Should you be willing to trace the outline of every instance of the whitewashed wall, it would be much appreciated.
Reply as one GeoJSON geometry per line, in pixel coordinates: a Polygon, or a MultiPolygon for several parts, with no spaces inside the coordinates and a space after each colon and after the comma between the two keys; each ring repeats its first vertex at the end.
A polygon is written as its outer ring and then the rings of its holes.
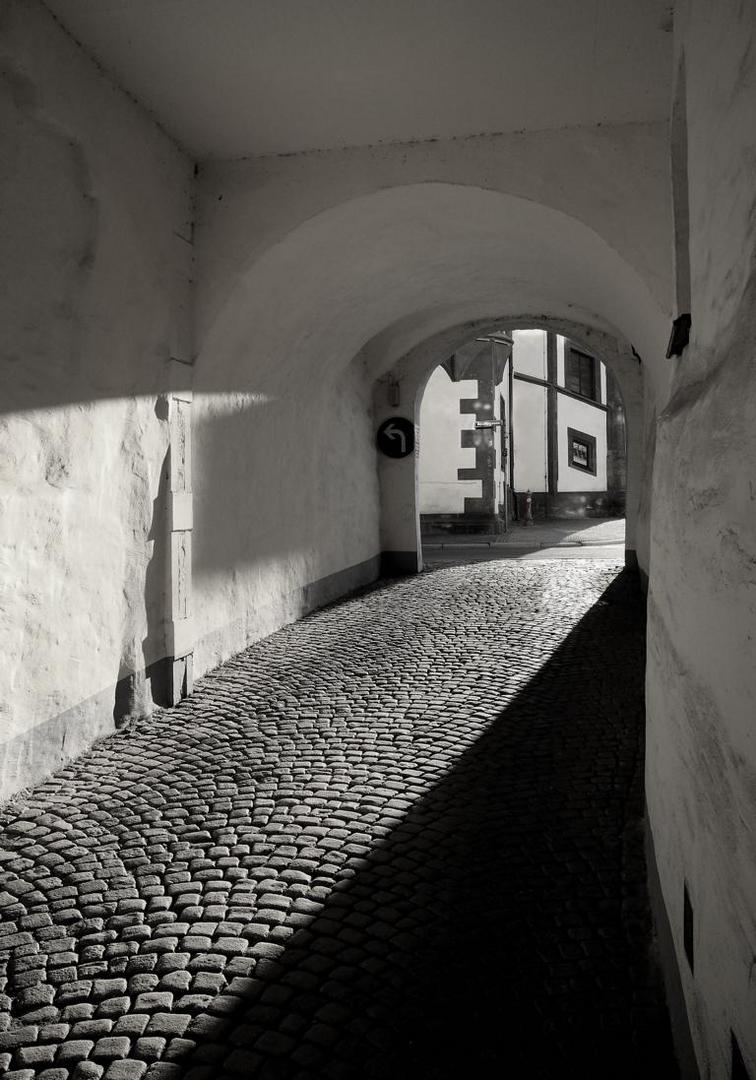
{"type": "Polygon", "coordinates": [[[557,401],[558,490],[562,492],[591,491],[606,491],[607,483],[606,460],[607,443],[606,428],[606,413],[602,410],[563,394],[558,394],[557,401]],[[571,467],[569,461],[568,436],[568,427],[596,438],[596,475],[571,467]]]}
{"type": "Polygon", "coordinates": [[[547,490],[547,414],[546,410],[547,388],[515,379],[514,396],[514,488],[519,493],[527,490],[542,491],[547,490]]]}
{"type": "Polygon", "coordinates": [[[675,27],[678,61],[686,70],[687,157],[673,157],[676,184],[689,186],[690,242],[678,247],[678,275],[684,280],[690,251],[692,339],[682,356],[668,363],[672,390],[661,414],[654,472],[647,684],[648,725],[646,779],[651,830],[701,1075],[712,1080],[731,1077],[731,1031],[738,1041],[749,1075],[756,1076],[756,829],[756,488],[753,465],[756,455],[756,245],[756,13],[752,2],[694,0],[676,5],[675,27]],[[683,884],[688,886],[693,914],[694,970],[683,952],[683,884]]]}
{"type": "Polygon", "coordinates": [[[478,480],[459,480],[457,469],[475,467],[475,448],[460,446],[460,431],[474,429],[475,421],[474,414],[460,414],[460,399],[476,397],[478,386],[476,379],[453,382],[443,367],[439,366],[434,371],[427,384],[423,395],[420,413],[418,470],[421,513],[464,513],[466,497],[482,497],[482,482],[478,480]]]}
{"type": "Polygon", "coordinates": [[[0,576],[0,795],[30,783],[113,728],[117,682],[136,673],[129,707],[144,713],[152,704],[145,669],[166,655],[165,616],[167,565],[166,476],[169,424],[159,396],[169,387],[171,356],[190,360],[187,341],[191,240],[191,164],[132,101],[110,84],[38,3],[14,1],[3,6],[4,73],[0,97],[2,239],[0,449],[0,576]]]}
{"type": "Polygon", "coordinates": [[[530,329],[526,330],[515,330],[512,335],[514,341],[513,352],[514,371],[518,373],[543,380],[547,379],[547,335],[545,331],[540,329],[530,329]]]}

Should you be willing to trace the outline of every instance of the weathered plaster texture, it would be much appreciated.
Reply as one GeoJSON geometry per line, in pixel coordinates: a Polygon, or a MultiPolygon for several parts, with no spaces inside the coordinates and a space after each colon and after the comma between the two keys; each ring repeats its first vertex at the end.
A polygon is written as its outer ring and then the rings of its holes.
{"type": "Polygon", "coordinates": [[[370,392],[371,384],[358,369],[347,369],[335,377],[308,378],[292,361],[266,364],[265,354],[256,353],[253,339],[249,353],[258,362],[245,370],[250,385],[261,389],[234,393],[204,392],[195,396],[194,452],[195,541],[193,575],[196,632],[195,671],[204,672],[257,639],[306,613],[323,590],[309,587],[343,571],[343,592],[375,578],[378,552],[378,496],[370,392]]]}
{"type": "Polygon", "coordinates": [[[113,727],[117,681],[137,673],[121,690],[118,711],[147,711],[151,699],[143,671],[164,655],[165,543],[163,477],[169,430],[154,408],[166,381],[168,358],[182,348],[180,328],[187,315],[189,263],[190,163],[123,94],[110,85],[39,5],[11,2],[2,6],[0,202],[2,208],[0,322],[3,328],[0,416],[0,488],[3,597],[0,606],[0,792],[8,792],[39,777],[113,727]]]}
{"type": "Polygon", "coordinates": [[[674,363],[671,397],[660,419],[654,476],[650,601],[647,786],[651,826],[701,1074],[716,1079],[731,1076],[731,1031],[736,1037],[750,1075],[756,1075],[756,839],[756,667],[753,635],[756,624],[756,489],[752,464],[756,457],[756,62],[753,49],[755,16],[753,3],[693,1],[677,8],[677,45],[687,73],[687,172],[690,218],[692,344],[674,363]],[[683,954],[683,881],[688,887],[693,910],[694,972],[683,954]]]}

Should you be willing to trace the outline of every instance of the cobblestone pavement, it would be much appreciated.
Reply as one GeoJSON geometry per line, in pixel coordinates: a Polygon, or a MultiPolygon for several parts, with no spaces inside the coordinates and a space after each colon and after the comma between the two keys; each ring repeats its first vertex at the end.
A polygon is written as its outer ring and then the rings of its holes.
{"type": "Polygon", "coordinates": [[[642,844],[642,608],[631,579],[606,562],[501,563],[442,570],[383,586],[282,630],[209,675],[183,705],[123,729],[3,812],[0,860],[0,1068],[10,1080],[207,1080],[304,1078],[675,1077],[665,1013],[651,963],[642,844]]]}

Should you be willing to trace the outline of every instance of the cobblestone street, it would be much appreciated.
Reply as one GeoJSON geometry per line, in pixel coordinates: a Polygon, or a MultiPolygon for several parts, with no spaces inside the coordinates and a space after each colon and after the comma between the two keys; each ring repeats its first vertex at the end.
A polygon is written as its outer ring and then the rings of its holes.
{"type": "Polygon", "coordinates": [[[650,962],[642,828],[643,611],[635,580],[607,561],[493,562],[446,568],[382,586],[283,629],[207,676],[178,708],[124,728],[53,778],[4,809],[0,847],[0,1065],[10,1080],[146,1080],[433,1078],[676,1077],[659,985],[650,962]]]}

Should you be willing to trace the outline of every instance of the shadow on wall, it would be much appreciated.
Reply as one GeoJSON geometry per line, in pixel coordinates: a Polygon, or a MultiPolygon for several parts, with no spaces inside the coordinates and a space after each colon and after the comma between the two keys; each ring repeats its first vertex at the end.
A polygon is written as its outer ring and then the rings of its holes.
{"type": "MultiPolygon", "coordinates": [[[[3,326],[3,391],[0,414],[93,398],[99,396],[82,369],[81,357],[87,322],[81,315],[89,298],[100,226],[100,210],[83,147],[43,113],[34,84],[5,61],[0,72],[0,115],[9,153],[14,158],[13,185],[4,190],[5,209],[2,253],[7,266],[0,303],[3,326]],[[52,175],[57,179],[54,191],[39,191],[52,175]]],[[[105,373],[119,365],[99,365],[105,373]]]]}
{"type": "MultiPolygon", "coordinates": [[[[129,646],[122,657],[115,695],[113,718],[117,728],[130,720],[150,713],[152,704],[164,706],[170,704],[170,659],[165,657],[166,642],[165,637],[167,593],[170,569],[170,536],[168,522],[168,486],[170,471],[170,447],[166,452],[160,469],[158,490],[152,505],[152,516],[147,538],[152,544],[152,551],[144,574],[144,603],[147,632],[141,643],[141,657],[133,654],[129,646]]],[[[155,407],[155,412],[159,419],[167,420],[166,401],[161,397],[155,407]]]]}
{"type": "Polygon", "coordinates": [[[206,571],[227,571],[241,565],[275,556],[284,557],[299,544],[286,525],[290,520],[290,500],[297,489],[296,480],[304,464],[300,452],[303,443],[291,430],[287,418],[293,407],[280,400],[248,405],[242,395],[225,401],[220,394],[217,401],[197,400],[193,425],[193,459],[202,466],[195,473],[193,484],[195,501],[205,521],[216,523],[212,530],[198,529],[194,540],[193,569],[196,576],[206,571]],[[290,485],[285,499],[281,495],[287,481],[290,485]]]}
{"type": "MultiPolygon", "coordinates": [[[[236,1076],[372,1078],[494,1076],[505,1065],[515,1077],[676,1077],[666,1009],[649,948],[651,937],[643,847],[643,613],[635,578],[626,572],[617,579],[535,677],[437,787],[418,803],[365,859],[351,858],[322,908],[314,916],[288,914],[286,924],[300,926],[284,946],[267,942],[262,917],[243,931],[258,958],[253,979],[246,980],[193,1025],[194,1055],[182,1063],[181,1076],[207,1080],[236,1076]],[[596,710],[609,699],[612,715],[596,710]]],[[[281,855],[279,886],[296,878],[296,858],[281,855]]],[[[274,857],[259,855],[260,866],[277,864],[274,857]]]]}
{"type": "Polygon", "coordinates": [[[378,547],[377,512],[371,511],[370,496],[378,500],[372,417],[360,397],[357,379],[350,397],[341,379],[340,394],[325,383],[306,394],[271,396],[242,393],[231,395],[202,393],[196,396],[193,438],[195,514],[203,522],[213,522],[213,530],[198,527],[194,538],[193,571],[198,585],[204,573],[228,575],[241,567],[290,558],[300,561],[325,555],[326,561],[343,542],[347,565],[352,548],[358,553],[352,563],[375,553],[378,547]],[[372,550],[359,554],[372,541],[372,550]]]}

